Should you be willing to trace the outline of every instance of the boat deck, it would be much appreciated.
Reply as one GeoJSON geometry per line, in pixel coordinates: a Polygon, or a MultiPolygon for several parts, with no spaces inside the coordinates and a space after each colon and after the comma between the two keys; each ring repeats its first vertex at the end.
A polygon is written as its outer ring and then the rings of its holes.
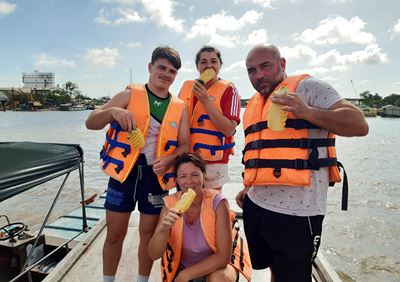
{"type": "MultiPolygon", "coordinates": [[[[87,236],[77,244],[62,262],[53,269],[44,281],[89,281],[102,281],[102,251],[104,240],[106,235],[105,220],[103,217],[94,227],[87,236]]],[[[136,281],[138,265],[137,264],[137,254],[139,238],[138,226],[139,224],[139,212],[133,212],[129,223],[128,232],[124,242],[123,252],[116,277],[116,281],[136,281]]],[[[320,251],[313,269],[313,281],[341,281],[336,273],[331,267],[324,257],[320,251]]],[[[252,270],[252,281],[270,281],[270,274],[269,270],[252,270]]],[[[160,260],[154,262],[153,268],[150,277],[150,282],[157,282],[161,281],[160,266],[160,260]]],[[[234,195],[227,194],[226,196],[233,210],[239,210],[234,199],[234,195]]],[[[242,235],[244,238],[242,221],[239,220],[242,235]]],[[[239,282],[247,281],[241,276],[239,282]]],[[[240,184],[230,183],[227,187],[240,184]]]]}
{"type": "MultiPolygon", "coordinates": [[[[88,277],[93,281],[102,281],[102,249],[104,240],[106,235],[105,223],[103,219],[96,227],[99,232],[96,238],[89,238],[79,246],[76,246],[71,253],[84,252],[80,255],[77,254],[70,257],[76,262],[64,263],[56,267],[59,269],[54,269],[44,281],[88,281],[88,277]],[[95,239],[89,246],[88,244],[91,239],[95,239]]],[[[139,216],[137,212],[134,212],[129,223],[128,233],[124,242],[123,252],[116,277],[116,281],[135,281],[137,274],[137,251],[139,238],[138,227],[138,220],[139,216]]],[[[158,259],[154,264],[150,278],[150,282],[157,282],[161,281],[160,268],[160,262],[158,259]]],[[[253,281],[269,281],[269,271],[253,271],[253,281]]],[[[238,281],[247,281],[242,278],[238,281]]]]}

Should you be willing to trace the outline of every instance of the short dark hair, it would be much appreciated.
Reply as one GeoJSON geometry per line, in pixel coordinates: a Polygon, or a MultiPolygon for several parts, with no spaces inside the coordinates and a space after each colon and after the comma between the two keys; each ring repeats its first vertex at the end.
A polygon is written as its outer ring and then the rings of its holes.
{"type": "Polygon", "coordinates": [[[205,45],[197,52],[195,60],[196,65],[196,67],[200,59],[200,55],[204,52],[214,52],[217,56],[221,64],[223,63],[222,61],[221,54],[220,50],[212,46],[208,45],[205,45]]]}
{"type": "Polygon", "coordinates": [[[167,59],[178,71],[181,67],[181,59],[179,53],[174,49],[168,46],[160,46],[153,50],[151,60],[151,64],[154,64],[158,59],[162,58],[167,59]]]}
{"type": "Polygon", "coordinates": [[[182,164],[191,162],[192,163],[197,167],[205,174],[206,172],[206,163],[198,154],[190,153],[183,153],[177,157],[174,163],[174,173],[175,179],[177,176],[177,172],[179,168],[182,164]]]}

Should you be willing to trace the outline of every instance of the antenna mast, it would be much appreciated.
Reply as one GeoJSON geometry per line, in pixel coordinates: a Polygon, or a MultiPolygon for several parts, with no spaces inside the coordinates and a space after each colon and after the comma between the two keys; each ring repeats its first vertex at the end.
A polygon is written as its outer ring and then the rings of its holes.
{"type": "Polygon", "coordinates": [[[354,80],[350,80],[350,81],[352,85],[355,96],[358,97],[359,95],[359,94],[356,90],[355,85],[353,81],[354,80]]]}

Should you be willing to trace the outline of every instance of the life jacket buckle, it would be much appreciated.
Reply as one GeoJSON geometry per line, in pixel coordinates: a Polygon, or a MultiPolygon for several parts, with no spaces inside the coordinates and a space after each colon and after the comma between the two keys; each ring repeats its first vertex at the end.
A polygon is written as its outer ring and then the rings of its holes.
{"type": "Polygon", "coordinates": [[[279,178],[281,175],[281,168],[274,168],[273,171],[273,175],[277,178],[279,178]]]}
{"type": "Polygon", "coordinates": [[[301,159],[295,159],[294,162],[294,168],[297,169],[304,169],[308,168],[308,165],[307,160],[301,159]]]}
{"type": "Polygon", "coordinates": [[[301,138],[300,141],[300,148],[302,149],[306,149],[311,148],[311,139],[305,138],[301,138]]]}

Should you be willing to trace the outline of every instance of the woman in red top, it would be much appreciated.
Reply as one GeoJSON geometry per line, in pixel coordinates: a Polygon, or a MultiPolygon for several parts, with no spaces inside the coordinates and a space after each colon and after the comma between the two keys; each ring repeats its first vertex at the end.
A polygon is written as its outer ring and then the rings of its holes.
{"type": "Polygon", "coordinates": [[[223,184],[229,182],[228,171],[229,154],[233,154],[233,148],[234,144],[233,137],[236,127],[240,122],[240,97],[235,87],[231,82],[222,79],[218,77],[222,64],[221,54],[219,50],[211,46],[203,46],[198,52],[196,56],[196,67],[200,74],[209,69],[214,70],[215,74],[210,80],[205,83],[198,80],[185,81],[179,94],[179,96],[185,103],[188,107],[191,131],[191,152],[197,152],[207,162],[206,187],[221,190],[223,184]]]}

